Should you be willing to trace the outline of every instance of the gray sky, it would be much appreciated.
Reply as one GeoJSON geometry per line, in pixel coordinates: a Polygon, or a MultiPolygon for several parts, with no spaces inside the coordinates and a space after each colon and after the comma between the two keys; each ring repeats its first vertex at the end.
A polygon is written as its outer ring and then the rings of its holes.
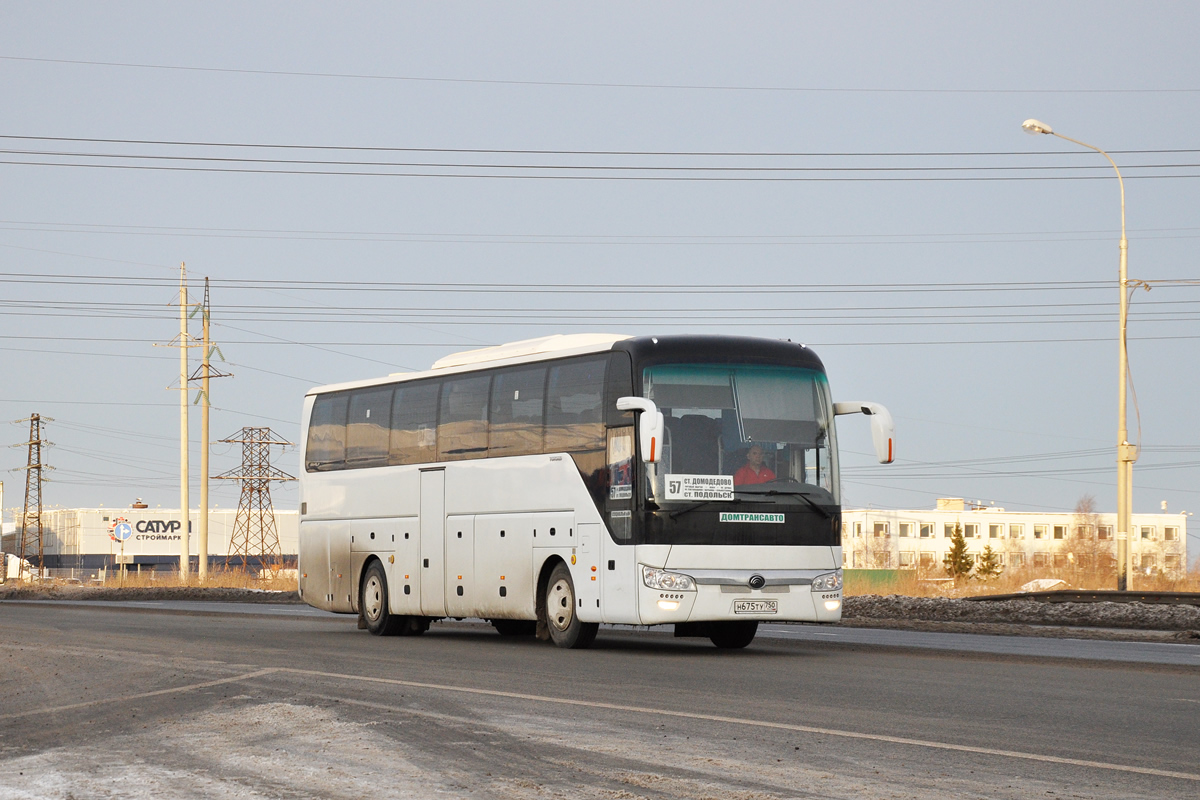
{"type": "MultiPolygon", "coordinates": [[[[175,337],[178,264],[213,280],[214,332],[235,376],[213,386],[215,436],[262,423],[294,441],[306,387],[426,366],[447,352],[558,332],[731,332],[808,341],[825,361],[836,398],[882,401],[897,418],[899,463],[873,467],[866,420],[841,419],[846,506],[930,507],[937,496],[963,496],[1021,510],[1070,510],[1085,492],[1114,511],[1119,193],[1111,168],[1098,154],[1019,128],[1028,116],[1111,151],[1126,175],[1131,278],[1195,282],[1200,176],[1199,10],[1190,3],[520,4],[0,3],[0,330],[2,419],[50,415],[51,505],[178,504],[178,449],[177,352],[151,346],[175,337]],[[342,292],[313,280],[389,284],[342,292]]],[[[1200,508],[1197,351],[1200,286],[1164,283],[1134,296],[1130,348],[1144,449],[1135,470],[1135,512],[1200,508]]],[[[21,503],[24,477],[7,472],[5,506],[21,503]]],[[[240,452],[217,444],[213,472],[236,466],[240,452]]],[[[215,503],[236,505],[235,486],[215,486],[215,503]]],[[[278,506],[295,504],[293,484],[275,490],[278,506]]],[[[21,467],[25,450],[11,449],[0,467],[21,467]]],[[[11,426],[8,441],[24,442],[26,429],[11,426]]],[[[295,474],[294,449],[277,462],[295,474]]]]}

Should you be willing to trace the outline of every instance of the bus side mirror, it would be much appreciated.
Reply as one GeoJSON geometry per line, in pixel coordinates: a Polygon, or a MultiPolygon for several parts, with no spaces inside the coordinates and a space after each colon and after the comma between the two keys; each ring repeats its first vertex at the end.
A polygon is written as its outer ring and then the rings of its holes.
{"type": "Polygon", "coordinates": [[[886,464],[894,462],[894,425],[891,415],[885,407],[875,402],[834,402],[834,415],[857,414],[864,414],[870,416],[873,441],[879,463],[886,464]]]}
{"type": "Polygon", "coordinates": [[[616,399],[616,409],[623,411],[641,411],[638,421],[638,430],[642,460],[647,463],[659,463],[664,432],[664,416],[657,408],[653,401],[641,397],[627,396],[616,399]]]}

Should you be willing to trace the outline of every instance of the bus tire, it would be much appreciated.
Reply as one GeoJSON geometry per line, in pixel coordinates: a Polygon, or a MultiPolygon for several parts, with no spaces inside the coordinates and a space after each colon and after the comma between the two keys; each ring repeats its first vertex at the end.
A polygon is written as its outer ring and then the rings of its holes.
{"type": "Polygon", "coordinates": [[[518,636],[533,636],[536,632],[536,621],[527,620],[499,619],[495,619],[490,622],[501,636],[509,637],[518,636]]]}
{"type": "Polygon", "coordinates": [[[722,649],[739,649],[747,647],[754,639],[757,631],[758,621],[731,621],[727,622],[710,622],[710,639],[715,646],[722,649]]]}
{"type": "Polygon", "coordinates": [[[404,618],[390,613],[388,591],[385,571],[380,561],[374,560],[367,568],[360,588],[360,609],[366,628],[371,634],[379,636],[395,635],[400,632],[404,618]]]}
{"type": "Polygon", "coordinates": [[[588,648],[594,640],[598,631],[598,623],[585,623],[578,618],[576,597],[569,569],[562,562],[554,567],[549,577],[544,594],[543,611],[551,640],[559,647],[573,649],[588,648]]]}

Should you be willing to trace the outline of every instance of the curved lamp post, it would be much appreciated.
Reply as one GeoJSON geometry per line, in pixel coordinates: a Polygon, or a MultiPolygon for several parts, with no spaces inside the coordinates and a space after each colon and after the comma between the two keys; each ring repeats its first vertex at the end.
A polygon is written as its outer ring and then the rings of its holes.
{"type": "Polygon", "coordinates": [[[1106,157],[1118,176],[1121,198],[1121,225],[1119,277],[1120,301],[1119,328],[1119,385],[1117,451],[1118,472],[1117,505],[1117,588],[1121,592],[1128,589],[1131,531],[1132,483],[1132,467],[1137,458],[1137,446],[1128,442],[1127,412],[1128,361],[1126,335],[1128,310],[1127,245],[1125,222],[1125,195],[1123,181],[1118,167],[1108,154],[1100,148],[1055,132],[1050,126],[1035,119],[1028,119],[1021,125],[1024,130],[1032,135],[1049,134],[1095,151],[1106,157]]]}

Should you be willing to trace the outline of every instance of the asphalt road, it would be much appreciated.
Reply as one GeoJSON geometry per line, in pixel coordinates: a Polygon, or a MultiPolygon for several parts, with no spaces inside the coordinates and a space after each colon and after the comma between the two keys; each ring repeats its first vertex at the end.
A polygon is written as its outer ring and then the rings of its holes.
{"type": "MultiPolygon", "coordinates": [[[[1002,655],[1024,656],[1200,666],[1200,642],[1176,643],[1137,641],[1110,641],[1075,639],[1064,629],[1059,637],[1038,638],[1015,635],[976,634],[785,624],[765,624],[759,627],[758,638],[784,638],[818,642],[945,650],[1002,655]]],[[[11,600],[0,602],[0,609],[6,604],[48,604],[54,606],[72,604],[95,608],[154,610],[160,613],[281,615],[317,618],[335,618],[340,617],[304,604],[290,603],[256,603],[166,600],[160,601],[81,601],[11,600]]],[[[629,629],[629,626],[611,626],[616,630],[629,629]]]]}
{"type": "Polygon", "coordinates": [[[357,630],[354,619],[294,613],[167,613],[168,609],[3,603],[0,614],[0,797],[41,798],[301,797],[708,798],[1016,797],[1196,798],[1200,787],[1200,667],[926,647],[900,648],[859,641],[762,636],[746,651],[720,652],[706,642],[624,630],[603,630],[592,651],[562,651],[530,639],[503,639],[480,624],[437,625],[424,637],[379,639],[357,630]]]}

